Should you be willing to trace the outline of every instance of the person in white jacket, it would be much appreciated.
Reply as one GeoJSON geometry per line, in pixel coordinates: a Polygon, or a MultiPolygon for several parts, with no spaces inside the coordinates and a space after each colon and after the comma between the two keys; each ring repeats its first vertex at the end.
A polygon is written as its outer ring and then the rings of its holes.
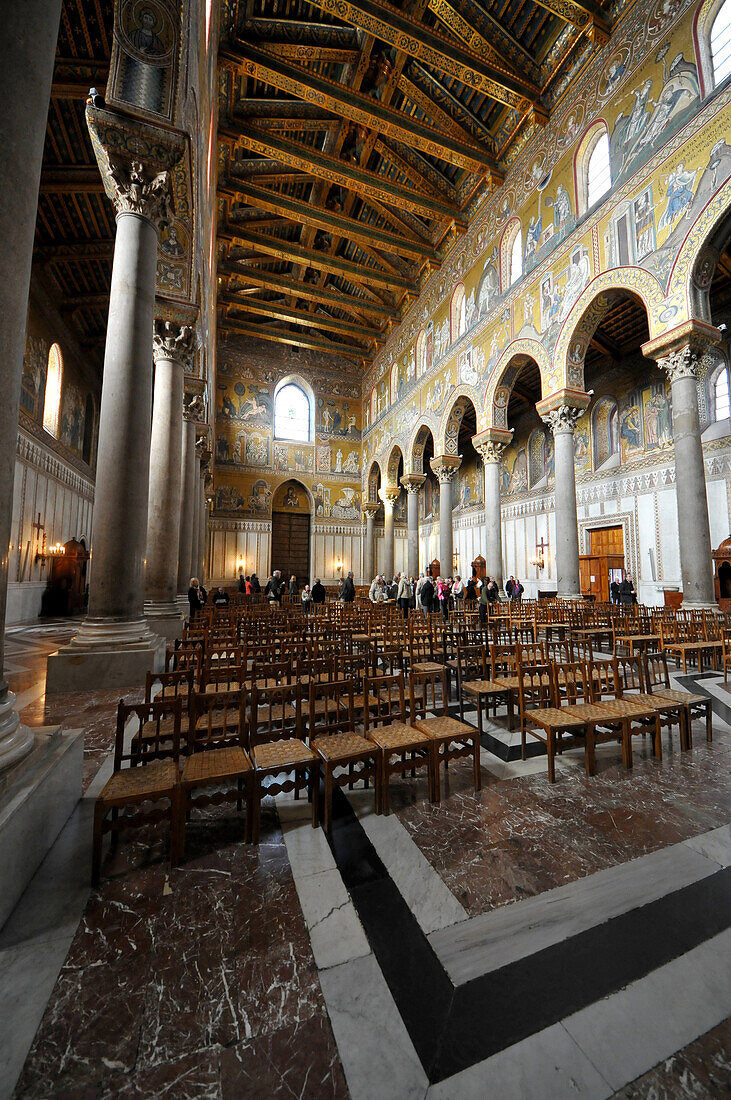
{"type": "Polygon", "coordinates": [[[399,606],[402,610],[404,618],[408,618],[408,613],[411,600],[411,587],[406,573],[400,571],[398,578],[397,599],[399,606]]]}
{"type": "Polygon", "coordinates": [[[369,598],[371,602],[375,603],[384,601],[386,597],[383,583],[383,579],[381,575],[377,575],[372,582],[369,591],[369,598]]]}

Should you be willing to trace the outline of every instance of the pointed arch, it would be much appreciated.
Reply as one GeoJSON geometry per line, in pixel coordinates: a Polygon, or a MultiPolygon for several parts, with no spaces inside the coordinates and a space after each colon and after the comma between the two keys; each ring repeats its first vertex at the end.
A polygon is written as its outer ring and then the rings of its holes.
{"type": "Polygon", "coordinates": [[[492,373],[485,391],[482,420],[480,431],[489,427],[507,429],[507,408],[513,385],[518,375],[528,360],[532,359],[538,366],[541,377],[541,397],[547,396],[547,381],[553,368],[551,361],[545,348],[539,341],[526,338],[514,341],[505,348],[492,373]]]}
{"type": "Polygon", "coordinates": [[[369,468],[367,482],[367,498],[368,502],[375,503],[379,503],[378,490],[382,482],[382,473],[380,464],[378,460],[374,459],[369,468]]]}
{"type": "Polygon", "coordinates": [[[435,444],[437,454],[458,455],[458,441],[460,425],[469,404],[473,405],[477,420],[479,405],[479,396],[473,388],[463,384],[453,392],[441,418],[435,444]]]}
{"type": "Polygon", "coordinates": [[[401,448],[398,444],[394,444],[390,451],[386,467],[386,481],[389,486],[399,486],[399,477],[398,472],[400,463],[405,470],[405,462],[403,453],[401,448]]]}
{"type": "Polygon", "coordinates": [[[422,421],[414,429],[408,442],[407,451],[409,466],[408,472],[414,474],[425,474],[423,459],[424,451],[428,437],[431,436],[433,449],[435,445],[437,428],[426,422],[422,421]]]}

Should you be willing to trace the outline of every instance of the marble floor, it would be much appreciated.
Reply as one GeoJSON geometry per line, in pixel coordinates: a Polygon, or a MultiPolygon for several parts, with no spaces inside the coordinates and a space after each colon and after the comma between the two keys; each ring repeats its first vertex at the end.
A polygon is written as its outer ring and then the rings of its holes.
{"type": "MultiPolygon", "coordinates": [[[[331,836],[309,826],[307,803],[284,797],[266,800],[259,847],[244,843],[244,822],[224,804],[191,821],[184,865],[171,872],[165,861],[167,837],[161,829],[129,835],[106,857],[100,889],[88,888],[92,801],[110,773],[116,691],[45,697],[45,656],[68,637],[68,626],[42,625],[8,631],[7,673],[27,725],[85,729],[84,796],[0,936],[0,1097],[196,1097],[407,1098],[719,1097],[731,1091],[728,1014],[731,1003],[731,841],[730,818],[731,696],[718,675],[676,681],[711,695],[715,737],[709,745],[697,723],[690,754],[664,734],[662,763],[637,738],[632,772],[623,771],[614,744],[598,749],[598,775],[585,777],[581,748],[569,748],[558,761],[556,784],[547,783],[545,756],[521,760],[482,749],[482,791],[474,794],[469,764],[450,765],[439,806],[429,804],[424,780],[394,781],[390,817],[375,816],[370,791],[338,794],[331,836]]],[[[492,735],[509,742],[498,719],[492,735]]]]}

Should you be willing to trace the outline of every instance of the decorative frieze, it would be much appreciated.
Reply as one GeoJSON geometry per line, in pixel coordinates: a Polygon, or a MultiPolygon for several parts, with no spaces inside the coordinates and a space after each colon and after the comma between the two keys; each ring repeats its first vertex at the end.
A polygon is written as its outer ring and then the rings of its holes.
{"type": "Polygon", "coordinates": [[[33,439],[27,437],[23,432],[19,432],[17,437],[16,452],[18,460],[44,474],[53,478],[85,499],[93,502],[94,496],[94,485],[91,480],[80,475],[52,452],[33,439]]]}

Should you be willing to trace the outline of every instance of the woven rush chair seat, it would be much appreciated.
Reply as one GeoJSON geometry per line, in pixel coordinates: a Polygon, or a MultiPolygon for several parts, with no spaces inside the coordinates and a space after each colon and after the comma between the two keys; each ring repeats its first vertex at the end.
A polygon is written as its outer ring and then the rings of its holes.
{"type": "Polygon", "coordinates": [[[352,733],[342,733],[316,738],[310,743],[310,747],[322,758],[331,761],[342,761],[346,762],[360,754],[373,753],[375,743],[358,734],[352,733]]]}
{"type": "Polygon", "coordinates": [[[425,733],[433,740],[447,740],[460,737],[461,734],[473,736],[476,732],[475,727],[448,716],[441,716],[426,719],[420,718],[414,720],[414,727],[418,730],[425,733]]]}
{"type": "Polygon", "coordinates": [[[684,706],[688,709],[687,736],[688,748],[692,748],[692,739],[691,718],[697,716],[705,719],[706,725],[706,738],[707,742],[712,742],[712,702],[709,697],[679,690],[661,688],[653,689],[652,696],[656,697],[660,696],[684,706]]]}
{"type": "MultiPolygon", "coordinates": [[[[451,760],[468,756],[472,757],[474,788],[477,792],[481,787],[480,754],[480,730],[460,720],[452,718],[448,713],[448,693],[446,681],[447,670],[443,667],[439,676],[441,691],[441,703],[436,702],[436,675],[431,680],[431,716],[427,717],[428,698],[426,691],[428,680],[424,682],[425,693],[423,698],[424,712],[418,715],[414,690],[416,686],[412,678],[410,685],[411,723],[419,732],[428,735],[432,745],[433,790],[432,799],[437,804],[440,800],[440,772],[442,763],[447,770],[451,760]]],[[[462,660],[458,664],[458,683],[461,687],[462,660]]],[[[479,662],[484,671],[484,651],[479,662]]]]}
{"type": "Polygon", "coordinates": [[[173,760],[157,760],[143,766],[127,768],[114,773],[106,783],[99,797],[106,803],[112,803],[118,799],[123,802],[132,796],[138,798],[149,793],[150,800],[171,795],[179,782],[179,768],[173,760]]]}
{"type": "Polygon", "coordinates": [[[431,661],[416,661],[411,667],[413,671],[418,673],[427,672],[427,673],[438,672],[444,667],[442,663],[431,661]]]}
{"type": "Polygon", "coordinates": [[[273,742],[269,742],[256,745],[253,750],[253,757],[255,766],[258,771],[281,770],[297,765],[314,762],[316,758],[315,754],[304,742],[294,738],[290,738],[273,742]]]}
{"type": "Polygon", "coordinates": [[[235,774],[249,772],[252,767],[251,761],[244,750],[238,746],[228,746],[214,749],[201,751],[190,756],[185,761],[181,778],[181,783],[184,787],[188,784],[211,783],[228,778],[235,774]]]}
{"type": "Polygon", "coordinates": [[[404,723],[394,723],[368,730],[368,737],[382,749],[395,751],[427,746],[430,740],[427,735],[418,731],[413,727],[404,723]]]}
{"type": "Polygon", "coordinates": [[[320,759],[324,778],[325,795],[324,802],[324,827],[326,832],[330,832],[332,821],[332,801],[333,787],[346,785],[352,789],[355,782],[364,781],[367,789],[370,778],[374,780],[375,794],[375,813],[381,813],[381,779],[380,775],[381,761],[381,751],[375,742],[354,733],[345,732],[318,737],[311,742],[311,746],[320,759]],[[347,770],[335,775],[335,768],[347,768],[347,770]],[[359,770],[355,770],[356,763],[362,765],[359,770]]]}

